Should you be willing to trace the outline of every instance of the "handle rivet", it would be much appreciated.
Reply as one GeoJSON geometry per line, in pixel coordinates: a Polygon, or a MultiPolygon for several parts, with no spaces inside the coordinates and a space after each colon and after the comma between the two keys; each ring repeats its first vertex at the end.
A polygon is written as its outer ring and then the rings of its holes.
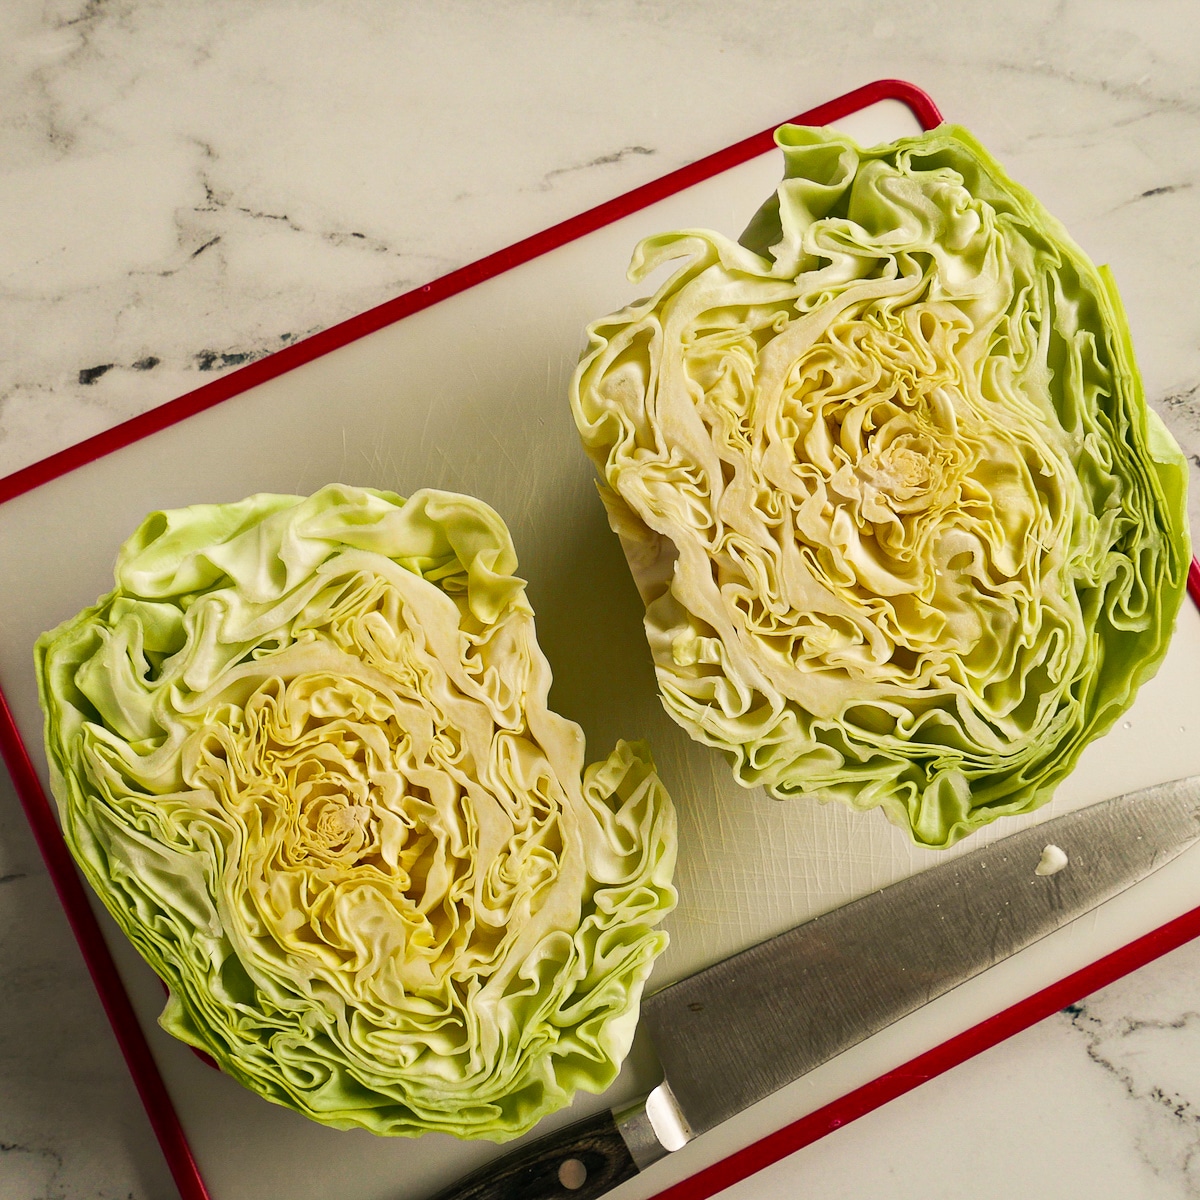
{"type": "Polygon", "coordinates": [[[570,1190],[575,1190],[583,1186],[587,1178],[587,1169],[583,1162],[575,1158],[571,1158],[563,1161],[560,1165],[558,1171],[558,1179],[563,1187],[570,1190]]]}

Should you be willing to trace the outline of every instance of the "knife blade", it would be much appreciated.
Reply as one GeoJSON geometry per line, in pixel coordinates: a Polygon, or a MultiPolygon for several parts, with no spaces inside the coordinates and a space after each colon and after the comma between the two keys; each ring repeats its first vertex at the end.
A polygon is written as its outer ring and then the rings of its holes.
{"type": "Polygon", "coordinates": [[[644,999],[640,1019],[663,1066],[664,1082],[637,1102],[581,1121],[501,1158],[438,1196],[434,1200],[594,1200],[681,1146],[849,1048],[1132,886],[1200,840],[1200,775],[1129,793],[1044,822],[883,888],[715,964],[644,999]],[[1066,864],[1048,875],[1036,873],[1044,851],[1052,845],[1065,854],[1066,864]]]}

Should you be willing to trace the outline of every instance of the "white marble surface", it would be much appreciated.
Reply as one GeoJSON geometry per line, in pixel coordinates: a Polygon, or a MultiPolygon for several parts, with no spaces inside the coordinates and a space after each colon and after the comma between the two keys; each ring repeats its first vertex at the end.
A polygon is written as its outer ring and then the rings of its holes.
{"type": "MultiPolygon", "coordinates": [[[[1096,259],[1112,264],[1126,300],[1149,395],[1193,460],[1193,528],[1200,521],[1200,125],[1200,10],[1194,2],[840,3],[666,0],[281,3],[276,0],[4,0],[0,19],[0,475],[626,189],[872,78],[899,75],[920,84],[1044,199],[1096,259]]],[[[1200,1196],[1200,946],[1186,947],[800,1153],[796,1159],[734,1189],[738,1200],[803,1193],[833,1198],[1043,1197],[1135,1200],[1200,1196]]],[[[161,1199],[174,1195],[6,778],[0,793],[0,1190],[3,1200],[161,1199]]]]}

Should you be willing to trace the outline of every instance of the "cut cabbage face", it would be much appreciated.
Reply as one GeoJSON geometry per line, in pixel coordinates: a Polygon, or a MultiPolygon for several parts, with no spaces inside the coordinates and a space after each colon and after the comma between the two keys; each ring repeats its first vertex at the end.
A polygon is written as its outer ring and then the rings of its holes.
{"type": "Polygon", "coordinates": [[[608,759],[585,770],[582,730],[547,708],[551,671],[537,644],[509,533],[496,512],[470,497],[425,490],[405,501],[391,494],[331,485],[310,498],[276,495],[152,514],[119,552],[115,591],[38,641],[36,654],[53,786],[68,843],[94,890],[171,992],[160,1023],[255,1092],[332,1126],[408,1136],[429,1130],[501,1140],[520,1134],[579,1090],[600,1091],[611,1083],[632,1039],[643,984],[667,937],[655,927],[674,902],[675,817],[644,743],[620,743],[608,759]]]}
{"type": "Polygon", "coordinates": [[[1108,271],[1096,269],[1055,220],[960,127],[866,150],[830,131],[784,126],[775,135],[786,159],[785,179],[737,244],[704,230],[664,234],[639,244],[629,274],[635,281],[670,259],[684,259],[654,297],[594,323],[571,390],[574,415],[586,449],[604,477],[601,492],[647,606],[646,625],[665,708],[694,738],[724,751],[743,785],[883,810],[920,844],[942,848],[1001,815],[1027,811],[1046,801],[1089,742],[1109,727],[1164,656],[1185,585],[1188,557],[1183,456],[1145,402],[1118,296],[1108,271]]]}

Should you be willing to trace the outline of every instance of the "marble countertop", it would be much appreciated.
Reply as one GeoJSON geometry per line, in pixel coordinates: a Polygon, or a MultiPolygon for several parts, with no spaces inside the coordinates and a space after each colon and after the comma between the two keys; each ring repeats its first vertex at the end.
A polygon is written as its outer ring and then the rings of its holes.
{"type": "MultiPolygon", "coordinates": [[[[871,79],[893,75],[917,82],[1043,199],[1097,261],[1111,263],[1127,306],[1149,397],[1192,460],[1192,529],[1200,527],[1200,14],[1189,0],[1004,1],[974,8],[938,1],[820,5],[790,0],[575,0],[331,1],[211,0],[7,0],[0,20],[0,476],[568,216],[871,79]]],[[[1200,1196],[1200,943],[1179,950],[836,1133],[729,1193],[740,1198],[790,1195],[788,1179],[825,1198],[1038,1197],[1149,1200],[1200,1196]]],[[[165,1200],[175,1194],[6,777],[0,777],[0,1194],[7,1200],[165,1200]]]]}

